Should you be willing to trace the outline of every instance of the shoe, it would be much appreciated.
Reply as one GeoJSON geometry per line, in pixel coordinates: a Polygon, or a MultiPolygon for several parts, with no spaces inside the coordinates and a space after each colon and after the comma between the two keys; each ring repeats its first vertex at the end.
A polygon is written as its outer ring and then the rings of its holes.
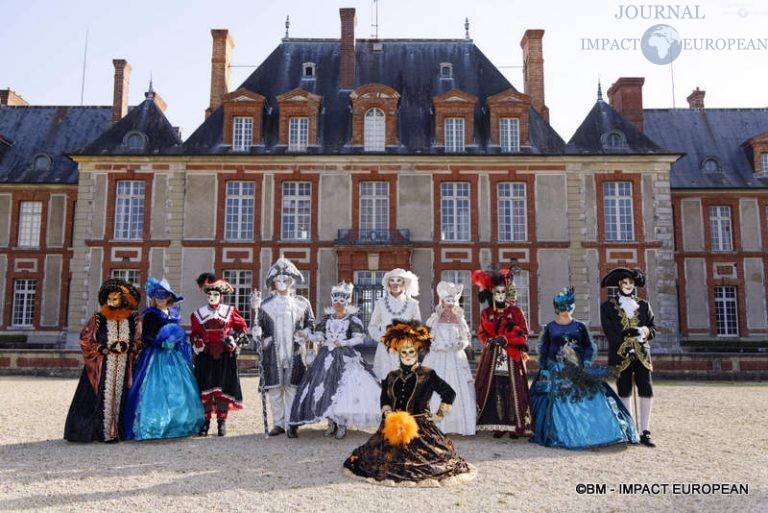
{"type": "Polygon", "coordinates": [[[297,438],[298,436],[298,427],[296,426],[289,426],[289,428],[287,432],[287,437],[290,438],[297,438]]]}
{"type": "Polygon", "coordinates": [[[225,436],[226,434],[226,420],[220,419],[217,422],[218,432],[218,436],[225,436]]]}
{"type": "Polygon", "coordinates": [[[330,437],[336,434],[338,426],[335,422],[329,419],[328,422],[328,426],[323,436],[326,437],[330,437]]]}
{"type": "Polygon", "coordinates": [[[346,426],[340,425],[339,424],[335,437],[338,441],[344,438],[346,434],[347,430],[346,426]]]}
{"type": "Polygon", "coordinates": [[[502,438],[506,432],[504,431],[494,431],[493,436],[493,438],[502,438]]]}
{"type": "Polygon", "coordinates": [[[645,430],[640,437],[640,443],[650,448],[652,448],[656,447],[656,445],[652,440],[650,431],[646,430],[645,430]]]}
{"type": "Polygon", "coordinates": [[[274,426],[271,431],[269,431],[268,435],[269,437],[273,437],[281,435],[285,433],[285,429],[279,426],[274,426]]]}
{"type": "Polygon", "coordinates": [[[203,437],[208,435],[208,433],[210,425],[210,420],[205,420],[198,433],[198,437],[199,436],[203,437]]]}

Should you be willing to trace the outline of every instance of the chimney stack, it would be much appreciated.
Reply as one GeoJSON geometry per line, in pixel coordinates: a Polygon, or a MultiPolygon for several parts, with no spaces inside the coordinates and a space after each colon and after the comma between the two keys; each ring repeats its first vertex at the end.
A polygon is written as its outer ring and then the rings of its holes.
{"type": "Polygon", "coordinates": [[[15,93],[12,89],[9,88],[0,90],[0,105],[13,106],[27,106],[30,104],[20,96],[15,93]]]}
{"type": "Polygon", "coordinates": [[[543,36],[545,30],[529,30],[525,32],[520,44],[523,51],[523,55],[524,67],[523,71],[524,77],[524,93],[531,97],[532,104],[547,122],[549,122],[549,108],[545,105],[544,82],[543,36]]]}
{"type": "Polygon", "coordinates": [[[355,33],[356,17],[354,8],[340,8],[341,27],[340,58],[340,88],[345,89],[353,89],[355,82],[355,33]]]}
{"type": "Polygon", "coordinates": [[[114,87],[112,117],[112,124],[116,123],[126,115],[128,111],[128,99],[129,79],[132,69],[125,59],[113,59],[113,64],[115,69],[114,78],[114,87]]]}
{"type": "Polygon", "coordinates": [[[705,107],[704,103],[705,91],[700,90],[698,85],[695,90],[687,97],[690,109],[704,109],[705,107]]]}
{"type": "Polygon", "coordinates": [[[227,29],[212,29],[211,34],[213,39],[211,65],[211,81],[210,100],[209,107],[206,111],[206,118],[212,114],[221,104],[223,96],[229,93],[231,72],[230,65],[232,50],[234,46],[234,42],[227,29]]]}
{"type": "Polygon", "coordinates": [[[640,77],[621,77],[608,89],[607,93],[610,105],[624,117],[642,132],[643,130],[643,113],[642,90],[644,82],[644,78],[640,77]]]}

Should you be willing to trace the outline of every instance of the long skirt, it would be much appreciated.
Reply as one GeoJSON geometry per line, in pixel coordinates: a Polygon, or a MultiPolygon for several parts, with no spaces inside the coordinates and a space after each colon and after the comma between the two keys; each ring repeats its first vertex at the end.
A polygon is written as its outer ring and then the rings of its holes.
{"type": "Polygon", "coordinates": [[[506,352],[502,349],[486,346],[481,354],[477,369],[476,388],[478,410],[477,431],[506,431],[515,436],[528,437],[533,435],[533,418],[531,410],[527,374],[523,362],[509,359],[506,352]]]}
{"type": "Polygon", "coordinates": [[[209,353],[203,352],[195,356],[195,375],[203,403],[220,402],[228,402],[228,408],[237,410],[242,409],[242,394],[236,357],[235,353],[223,352],[218,359],[214,359],[209,353]]]}
{"type": "MultiPolygon", "coordinates": [[[[474,382],[466,355],[465,350],[431,350],[424,359],[423,365],[432,369],[445,381],[451,386],[456,393],[456,397],[452,405],[451,411],[440,421],[436,423],[438,428],[445,433],[452,433],[464,435],[474,435],[476,430],[476,406],[474,382]]],[[[433,412],[437,410],[441,401],[437,394],[433,394],[430,403],[430,408],[433,412]]]]}

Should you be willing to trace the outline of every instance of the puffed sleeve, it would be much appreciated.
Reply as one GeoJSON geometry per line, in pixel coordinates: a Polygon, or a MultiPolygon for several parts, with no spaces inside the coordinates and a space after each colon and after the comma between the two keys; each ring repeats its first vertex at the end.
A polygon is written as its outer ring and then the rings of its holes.
{"type": "Polygon", "coordinates": [[[429,379],[432,384],[432,388],[440,397],[442,403],[452,405],[456,397],[456,393],[452,387],[440,377],[437,374],[434,370],[430,370],[430,375],[429,379]]]}

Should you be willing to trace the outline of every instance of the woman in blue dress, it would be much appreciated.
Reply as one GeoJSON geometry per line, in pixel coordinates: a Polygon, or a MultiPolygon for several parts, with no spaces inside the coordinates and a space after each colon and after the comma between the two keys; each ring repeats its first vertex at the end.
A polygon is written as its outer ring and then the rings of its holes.
{"type": "Polygon", "coordinates": [[[639,443],[639,437],[631,416],[614,392],[603,380],[610,376],[609,368],[593,367],[592,361],[597,351],[585,325],[571,316],[575,306],[574,289],[565,289],[554,297],[555,320],[547,324],[541,336],[539,346],[539,372],[531,388],[531,395],[535,432],[532,441],[546,446],[573,449],[589,448],[621,443],[639,443]]]}
{"type": "Polygon", "coordinates": [[[152,305],[142,312],[142,350],[137,360],[133,383],[129,391],[125,415],[125,425],[126,439],[140,440],[183,437],[197,434],[204,422],[204,413],[199,391],[191,366],[192,351],[183,329],[179,324],[179,310],[176,304],[184,299],[176,295],[165,278],[159,281],[150,277],[145,288],[152,305]]]}

